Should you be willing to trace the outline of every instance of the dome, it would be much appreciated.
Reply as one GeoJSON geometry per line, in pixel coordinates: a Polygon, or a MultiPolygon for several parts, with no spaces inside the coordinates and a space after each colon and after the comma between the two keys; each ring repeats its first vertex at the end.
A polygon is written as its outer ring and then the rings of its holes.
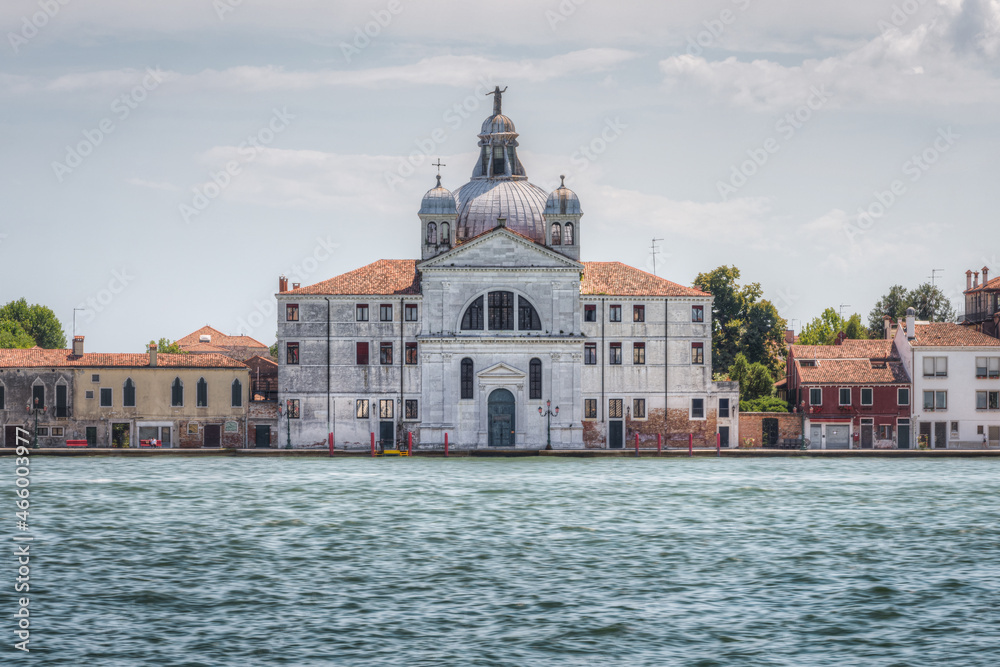
{"type": "Polygon", "coordinates": [[[916,316],[916,310],[912,307],[908,307],[906,313],[907,317],[916,316]]]}
{"type": "Polygon", "coordinates": [[[546,192],[525,180],[473,179],[456,192],[459,216],[456,229],[459,241],[471,238],[496,227],[498,218],[506,218],[506,227],[541,243],[545,243],[545,226],[543,215],[546,204],[546,192]]]}
{"type": "Polygon", "coordinates": [[[480,135],[486,135],[510,133],[515,133],[515,127],[511,119],[503,114],[498,114],[486,119],[483,124],[480,135]]]}
{"type": "Polygon", "coordinates": [[[453,215],[457,214],[456,204],[454,195],[448,190],[441,185],[441,178],[439,174],[437,177],[437,185],[426,193],[423,198],[418,215],[453,215]]]}
{"type": "Polygon", "coordinates": [[[564,180],[566,176],[561,176],[561,183],[560,187],[549,195],[544,211],[545,215],[582,215],[582,212],[578,196],[571,190],[565,187],[564,180]]]}

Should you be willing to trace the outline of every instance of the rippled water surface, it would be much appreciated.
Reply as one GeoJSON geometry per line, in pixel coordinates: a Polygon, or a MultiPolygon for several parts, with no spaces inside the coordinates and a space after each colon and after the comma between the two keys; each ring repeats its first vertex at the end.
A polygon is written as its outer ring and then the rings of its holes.
{"type": "MultiPolygon", "coordinates": [[[[467,459],[34,459],[33,466],[32,654],[19,665],[518,665],[790,665],[1000,665],[1000,460],[467,459]]],[[[13,611],[13,558],[0,568],[3,607],[13,611]]],[[[13,533],[13,485],[0,481],[7,534],[13,533]]],[[[12,656],[13,623],[6,612],[2,655],[12,656]]],[[[0,459],[8,481],[13,479],[13,459],[0,459]]]]}

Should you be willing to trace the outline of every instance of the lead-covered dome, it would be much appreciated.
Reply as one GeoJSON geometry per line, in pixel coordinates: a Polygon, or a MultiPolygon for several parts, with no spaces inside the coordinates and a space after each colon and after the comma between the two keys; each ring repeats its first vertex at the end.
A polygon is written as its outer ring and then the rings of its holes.
{"type": "Polygon", "coordinates": [[[466,240],[496,227],[498,218],[506,218],[506,227],[541,243],[545,242],[545,226],[543,215],[546,204],[546,192],[525,180],[474,179],[459,189],[456,193],[459,217],[457,223],[458,241],[466,240]]]}
{"type": "Polygon", "coordinates": [[[561,186],[549,195],[546,204],[544,211],[545,215],[583,215],[578,196],[573,191],[566,187],[564,182],[565,176],[560,176],[561,180],[561,186]]]}
{"type": "Polygon", "coordinates": [[[457,210],[455,197],[452,192],[445,188],[441,184],[441,176],[437,175],[437,185],[426,193],[422,200],[419,215],[457,215],[457,210]]]}

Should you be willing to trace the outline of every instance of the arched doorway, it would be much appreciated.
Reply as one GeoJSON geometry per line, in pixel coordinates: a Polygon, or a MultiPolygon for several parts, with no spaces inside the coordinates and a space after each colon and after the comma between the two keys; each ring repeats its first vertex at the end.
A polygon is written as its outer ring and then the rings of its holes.
{"type": "Polygon", "coordinates": [[[514,447],[514,435],[516,426],[515,421],[515,399],[512,393],[505,389],[497,389],[489,395],[488,404],[489,447],[514,447]]]}

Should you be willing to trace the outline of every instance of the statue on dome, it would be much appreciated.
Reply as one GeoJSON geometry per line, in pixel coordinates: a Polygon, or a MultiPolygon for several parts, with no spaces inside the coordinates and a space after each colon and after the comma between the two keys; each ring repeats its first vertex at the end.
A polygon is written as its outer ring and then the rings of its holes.
{"type": "Polygon", "coordinates": [[[493,114],[494,116],[501,115],[502,111],[502,94],[506,91],[508,87],[505,87],[502,91],[497,84],[494,91],[485,94],[486,96],[493,95],[495,96],[493,114]]]}

